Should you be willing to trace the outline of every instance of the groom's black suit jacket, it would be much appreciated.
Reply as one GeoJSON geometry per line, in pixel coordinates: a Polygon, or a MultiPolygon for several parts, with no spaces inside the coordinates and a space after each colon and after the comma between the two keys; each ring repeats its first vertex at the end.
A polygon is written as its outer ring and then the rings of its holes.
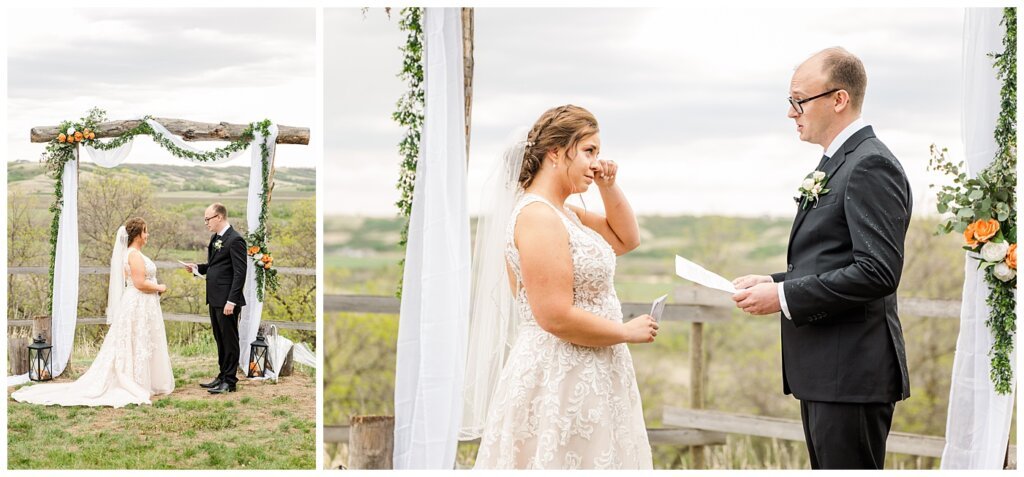
{"type": "Polygon", "coordinates": [[[771,275],[775,282],[782,282],[791,320],[782,315],[781,326],[784,392],[801,400],[850,403],[893,402],[908,398],[910,392],[903,334],[897,311],[897,294],[904,260],[904,241],[912,210],[910,187],[900,163],[881,141],[876,138],[871,127],[866,127],[853,134],[821,168],[830,178],[826,187],[831,191],[803,209],[799,208],[792,229],[787,256],[788,271],[771,275]]]}
{"type": "Polygon", "coordinates": [[[216,234],[212,235],[208,248],[208,263],[198,265],[198,273],[206,275],[207,304],[216,307],[223,307],[229,301],[240,307],[245,305],[245,300],[243,294],[243,288],[246,275],[247,257],[245,239],[230,226],[221,238],[221,245],[219,249],[214,246],[218,238],[216,234]]]}

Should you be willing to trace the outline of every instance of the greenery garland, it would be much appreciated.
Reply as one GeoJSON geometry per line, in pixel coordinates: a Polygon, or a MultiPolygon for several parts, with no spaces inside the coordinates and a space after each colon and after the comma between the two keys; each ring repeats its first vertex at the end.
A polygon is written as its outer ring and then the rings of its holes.
{"type": "Polygon", "coordinates": [[[985,279],[990,291],[986,301],[991,310],[986,323],[993,335],[993,344],[990,351],[991,367],[990,377],[997,393],[1005,395],[1013,392],[1013,365],[1010,360],[1015,333],[1017,220],[1016,209],[1016,8],[1005,8],[1002,23],[1007,28],[1003,41],[1004,53],[992,55],[997,78],[1003,82],[1000,92],[1001,110],[994,133],[998,148],[994,161],[974,178],[968,178],[963,162],[954,165],[946,156],[946,148],[940,152],[932,145],[929,169],[937,170],[954,177],[954,185],[944,185],[937,194],[939,214],[952,213],[939,225],[937,233],[949,233],[955,231],[963,234],[966,248],[985,271],[985,279]]]}
{"type": "Polygon", "coordinates": [[[272,268],[273,258],[268,248],[269,234],[266,225],[268,214],[268,205],[270,194],[270,187],[268,182],[270,149],[268,145],[270,121],[266,119],[253,125],[260,133],[263,139],[260,145],[261,151],[261,169],[262,185],[259,195],[261,206],[256,230],[247,235],[248,248],[247,253],[254,264],[257,296],[260,301],[264,301],[264,287],[268,288],[272,291],[277,291],[279,282],[276,269],[272,268]]]}
{"type": "MultiPolygon", "coordinates": [[[[200,162],[208,162],[224,158],[246,148],[254,140],[254,131],[259,131],[264,138],[261,144],[262,170],[262,188],[260,192],[261,208],[257,230],[246,236],[249,244],[248,254],[255,264],[258,299],[263,302],[264,288],[274,291],[278,288],[277,270],[272,268],[273,259],[267,247],[269,236],[265,226],[269,199],[269,147],[267,143],[270,120],[250,124],[241,134],[239,138],[226,146],[205,152],[197,152],[180,148],[168,138],[153,129],[145,120],[153,117],[147,116],[139,124],[117,137],[107,142],[97,140],[94,132],[100,123],[106,121],[106,112],[95,107],[77,121],[62,121],[58,128],[58,136],[48,142],[42,159],[50,176],[55,179],[54,200],[49,209],[52,214],[50,233],[49,290],[53,291],[56,253],[60,220],[64,203],[63,188],[64,167],[68,161],[76,160],[79,145],[83,143],[95,149],[109,150],[122,146],[138,135],[150,135],[155,142],[177,157],[200,162]]],[[[52,314],[52,299],[48,304],[48,310],[52,314]]]]}
{"type": "MultiPolygon", "coordinates": [[[[401,195],[396,205],[406,221],[402,228],[399,246],[404,250],[407,243],[413,196],[413,192],[419,155],[421,132],[424,120],[425,94],[423,87],[424,73],[422,61],[423,51],[422,8],[403,8],[400,12],[401,18],[399,22],[400,29],[407,32],[406,43],[400,50],[404,53],[402,70],[397,76],[408,84],[408,89],[399,99],[391,118],[407,129],[405,135],[399,144],[399,152],[402,157],[399,178],[396,186],[401,195]]],[[[402,285],[401,278],[395,295],[401,297],[402,285]]],[[[399,264],[404,269],[404,257],[399,264]]]]}

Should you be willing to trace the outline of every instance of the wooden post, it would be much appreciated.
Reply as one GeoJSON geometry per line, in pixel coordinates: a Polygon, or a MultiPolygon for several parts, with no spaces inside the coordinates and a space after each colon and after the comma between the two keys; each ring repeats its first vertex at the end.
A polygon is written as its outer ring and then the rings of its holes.
{"type": "Polygon", "coordinates": [[[350,421],[349,452],[349,459],[348,468],[353,470],[364,469],[389,470],[393,468],[394,430],[394,416],[353,416],[350,421]]]}
{"type": "Polygon", "coordinates": [[[464,80],[465,134],[467,165],[469,159],[471,123],[472,95],[472,88],[474,65],[473,53],[474,53],[474,8],[461,8],[462,22],[463,44],[464,80]]]}
{"type": "MultiPolygon", "coordinates": [[[[704,409],[704,376],[703,323],[699,322],[694,322],[691,326],[690,349],[690,359],[691,409],[704,409]]],[[[704,457],[704,446],[691,446],[691,456],[694,469],[706,469],[706,464],[704,457]]]]}
{"type": "Polygon", "coordinates": [[[28,346],[32,340],[26,337],[8,337],[8,358],[10,370],[10,374],[15,376],[25,374],[29,372],[29,365],[28,346]]]}
{"type": "Polygon", "coordinates": [[[293,353],[294,347],[290,348],[282,363],[281,368],[278,374],[278,377],[283,377],[292,376],[294,367],[293,362],[293,353]]]}
{"type": "Polygon", "coordinates": [[[47,343],[53,344],[52,339],[52,320],[51,316],[45,315],[42,315],[33,317],[32,333],[29,339],[31,339],[41,336],[45,339],[47,343]]]}

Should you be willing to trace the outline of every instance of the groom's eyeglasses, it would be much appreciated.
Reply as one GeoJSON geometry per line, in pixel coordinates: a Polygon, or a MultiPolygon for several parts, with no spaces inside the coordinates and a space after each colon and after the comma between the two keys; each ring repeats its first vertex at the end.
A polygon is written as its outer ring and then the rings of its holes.
{"type": "Polygon", "coordinates": [[[215,218],[219,216],[217,215],[213,215],[215,216],[208,217],[204,217],[204,223],[206,223],[208,224],[210,220],[214,219],[215,218]]]}
{"type": "Polygon", "coordinates": [[[790,96],[788,100],[792,108],[799,114],[803,114],[803,104],[839,91],[842,88],[836,88],[815,96],[800,100],[796,100],[790,96]]]}

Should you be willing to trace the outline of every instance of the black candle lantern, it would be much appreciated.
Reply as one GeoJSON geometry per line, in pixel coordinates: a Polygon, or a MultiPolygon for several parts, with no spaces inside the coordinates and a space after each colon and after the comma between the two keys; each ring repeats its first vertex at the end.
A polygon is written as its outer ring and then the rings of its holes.
{"type": "Polygon", "coordinates": [[[250,378],[259,377],[264,377],[267,367],[268,351],[269,347],[265,338],[262,334],[258,334],[256,340],[251,343],[249,368],[247,376],[250,378]]]}
{"type": "Polygon", "coordinates": [[[30,380],[35,381],[48,381],[52,379],[52,346],[45,341],[42,336],[38,336],[28,347],[29,353],[29,362],[30,366],[29,375],[30,380]]]}

